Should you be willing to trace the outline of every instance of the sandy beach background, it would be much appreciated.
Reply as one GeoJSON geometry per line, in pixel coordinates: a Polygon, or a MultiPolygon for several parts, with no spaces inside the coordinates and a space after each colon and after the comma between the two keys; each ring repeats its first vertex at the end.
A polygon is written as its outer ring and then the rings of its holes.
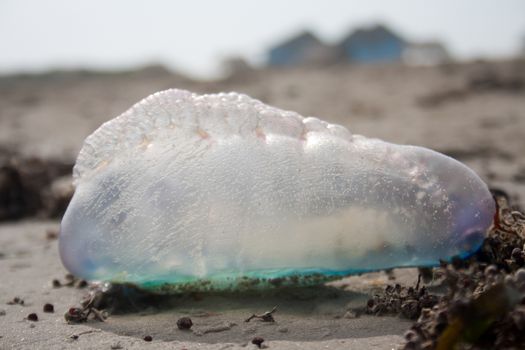
{"type": "MultiPolygon", "coordinates": [[[[381,138],[391,142],[425,146],[447,154],[469,165],[492,187],[503,189],[512,197],[515,204],[525,206],[525,61],[516,60],[494,62],[484,61],[428,67],[410,67],[399,65],[335,65],[321,69],[315,66],[286,69],[238,70],[231,77],[217,81],[195,81],[156,66],[128,72],[104,73],[81,71],[0,77],[0,147],[2,164],[25,164],[24,159],[38,158],[43,163],[53,164],[53,171],[48,171],[40,189],[53,198],[53,194],[69,187],[69,170],[84,139],[102,123],[118,115],[140,99],[154,92],[169,88],[185,89],[201,93],[227,91],[242,92],[280,108],[294,110],[305,116],[314,116],[346,126],[352,133],[381,138]]],[[[104,323],[92,321],[82,325],[67,325],[62,315],[70,308],[78,303],[87,290],[71,287],[53,288],[52,279],[63,279],[66,272],[58,258],[57,241],[45,233],[58,231],[59,219],[42,219],[51,215],[48,211],[36,210],[41,217],[23,217],[17,221],[0,223],[0,349],[47,349],[51,348],[112,349],[197,349],[256,348],[250,342],[254,336],[262,336],[268,348],[305,349],[346,349],[350,348],[391,349],[401,342],[403,333],[412,322],[396,317],[360,315],[358,311],[369,297],[388,283],[415,285],[418,273],[412,269],[395,271],[396,280],[389,280],[385,272],[344,279],[328,287],[261,296],[200,296],[173,301],[123,315],[113,315],[104,323]],[[243,322],[247,316],[269,310],[277,304],[276,323],[270,324],[258,321],[243,322]],[[191,332],[178,331],[175,323],[180,316],[190,316],[195,324],[191,332]],[[44,303],[53,303],[55,313],[42,313],[44,303]],[[23,298],[24,305],[6,304],[15,297],[23,298]],[[32,322],[24,318],[35,311],[40,321],[32,322]],[[148,334],[154,340],[148,343],[142,339],[148,334]]],[[[29,178],[36,173],[28,170],[29,178]]]]}
{"type": "Polygon", "coordinates": [[[0,148],[25,155],[72,164],[85,138],[104,122],[118,115],[149,94],[169,88],[179,88],[201,93],[232,91],[245,93],[266,103],[285,109],[296,111],[305,116],[317,116],[327,121],[345,126],[353,133],[397,143],[424,146],[449,155],[469,165],[491,186],[505,189],[522,204],[525,196],[525,98],[525,60],[498,62],[479,62],[428,67],[411,67],[397,64],[315,66],[280,69],[239,70],[224,80],[204,82],[191,80],[158,66],[154,66],[135,71],[106,74],[91,72],[53,72],[42,75],[23,75],[0,78],[0,148]]]}

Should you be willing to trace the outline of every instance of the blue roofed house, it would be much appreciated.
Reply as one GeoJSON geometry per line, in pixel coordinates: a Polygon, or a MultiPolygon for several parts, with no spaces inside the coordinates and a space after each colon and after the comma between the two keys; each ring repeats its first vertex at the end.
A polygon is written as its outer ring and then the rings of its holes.
{"type": "Polygon", "coordinates": [[[268,54],[268,66],[290,66],[310,64],[324,64],[334,62],[337,58],[337,49],[320,41],[315,35],[308,31],[303,31],[297,35],[271,48],[268,54]]]}
{"type": "Polygon", "coordinates": [[[387,28],[381,25],[356,30],[349,34],[339,45],[343,55],[351,62],[369,63],[382,62],[394,62],[401,61],[404,50],[407,44],[405,40],[387,28]]]}

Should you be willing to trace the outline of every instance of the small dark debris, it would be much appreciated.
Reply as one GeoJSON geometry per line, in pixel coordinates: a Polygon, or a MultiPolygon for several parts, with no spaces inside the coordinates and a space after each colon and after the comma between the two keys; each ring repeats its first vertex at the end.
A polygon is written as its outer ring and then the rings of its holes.
{"type": "Polygon", "coordinates": [[[75,335],[71,335],[70,338],[70,339],[77,340],[79,339],[79,335],[73,334],[75,335]]]}
{"type": "Polygon", "coordinates": [[[61,280],[55,279],[54,280],[53,278],[52,283],[53,288],[60,288],[62,285],[60,281],[61,280]]]}
{"type": "Polygon", "coordinates": [[[188,330],[192,327],[193,323],[190,317],[182,317],[177,321],[177,325],[178,329],[183,330],[188,330]]]}
{"type": "Polygon", "coordinates": [[[46,229],[46,239],[49,240],[56,240],[58,238],[59,232],[56,230],[52,229],[48,229],[47,231],[46,229]]]}
{"type": "Polygon", "coordinates": [[[48,313],[54,313],[54,308],[53,304],[47,303],[43,306],[43,312],[48,313]]]}
{"type": "Polygon", "coordinates": [[[69,323],[79,323],[87,321],[87,317],[84,312],[80,308],[72,307],[65,313],[64,317],[68,324],[69,323]]]}
{"type": "Polygon", "coordinates": [[[27,320],[36,322],[37,320],[38,322],[38,315],[35,313],[31,313],[27,316],[27,320]]]}
{"type": "Polygon", "coordinates": [[[426,287],[419,287],[421,276],[420,274],[416,287],[405,287],[398,284],[394,285],[387,285],[383,293],[384,294],[377,294],[371,299],[367,301],[366,313],[379,316],[388,314],[395,315],[399,315],[409,319],[416,319],[420,316],[422,308],[429,307],[433,307],[439,300],[437,296],[428,293],[426,287]]]}
{"type": "Polygon", "coordinates": [[[98,306],[99,296],[103,293],[99,292],[100,293],[94,293],[87,298],[82,302],[82,308],[74,307],[70,308],[64,315],[64,317],[67,323],[82,323],[87,321],[90,315],[93,315],[93,319],[104,322],[108,315],[104,312],[96,308],[97,304],[98,306]]]}
{"type": "Polygon", "coordinates": [[[152,336],[148,335],[144,336],[143,340],[147,342],[151,342],[153,340],[152,336]]]}
{"type": "Polygon", "coordinates": [[[52,282],[52,286],[55,288],[59,288],[63,286],[70,287],[74,287],[79,289],[83,289],[89,285],[87,281],[78,278],[71,274],[66,274],[64,277],[64,281],[60,281],[59,279],[53,279],[52,282]]]}
{"type": "Polygon", "coordinates": [[[251,342],[251,343],[255,345],[259,348],[261,348],[264,341],[265,340],[261,337],[254,337],[251,342]]]}
{"type": "Polygon", "coordinates": [[[11,305],[24,305],[24,300],[19,297],[14,297],[12,300],[7,302],[6,304],[11,305]]]}
{"type": "Polygon", "coordinates": [[[87,287],[88,283],[86,280],[78,280],[75,284],[76,288],[81,289],[87,287]]]}

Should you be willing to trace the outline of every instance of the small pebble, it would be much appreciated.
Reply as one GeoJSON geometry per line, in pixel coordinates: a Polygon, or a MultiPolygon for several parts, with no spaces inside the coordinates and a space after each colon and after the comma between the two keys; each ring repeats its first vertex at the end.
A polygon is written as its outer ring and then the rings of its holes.
{"type": "Polygon", "coordinates": [[[149,335],[146,336],[142,339],[147,342],[150,342],[154,339],[149,335]]]}
{"type": "Polygon", "coordinates": [[[53,278],[52,283],[53,288],[57,288],[61,287],[61,283],[60,280],[56,279],[54,279],[53,278]]]}
{"type": "Polygon", "coordinates": [[[58,238],[59,232],[57,230],[49,229],[47,230],[46,231],[46,239],[51,240],[56,240],[58,238]]]}
{"type": "Polygon", "coordinates": [[[189,330],[192,326],[193,325],[192,320],[188,317],[182,317],[177,321],[177,325],[178,329],[183,330],[189,330]]]}
{"type": "Polygon", "coordinates": [[[264,341],[265,340],[261,337],[254,337],[251,342],[251,343],[256,345],[259,348],[261,348],[262,344],[264,341]]]}
{"type": "Polygon", "coordinates": [[[43,307],[43,312],[50,313],[54,313],[54,306],[52,304],[48,303],[46,303],[43,307]]]}
{"type": "Polygon", "coordinates": [[[18,304],[20,305],[24,305],[24,300],[18,297],[14,297],[11,301],[7,302],[8,305],[14,305],[18,304]]]}
{"type": "Polygon", "coordinates": [[[27,316],[27,320],[32,321],[38,321],[38,317],[36,313],[32,313],[27,316]]]}
{"type": "Polygon", "coordinates": [[[85,288],[88,284],[87,281],[83,280],[79,280],[76,284],[76,288],[83,289],[81,288],[85,288]]]}

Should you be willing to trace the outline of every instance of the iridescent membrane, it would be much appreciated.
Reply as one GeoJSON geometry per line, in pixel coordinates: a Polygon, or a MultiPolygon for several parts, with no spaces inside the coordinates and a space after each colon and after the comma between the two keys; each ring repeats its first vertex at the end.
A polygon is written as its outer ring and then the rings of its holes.
{"type": "Polygon", "coordinates": [[[343,127],[268,106],[247,96],[234,93],[201,96],[180,90],[168,90],[148,97],[120,116],[106,123],[86,139],[74,169],[76,191],[61,224],[60,252],[64,266],[74,274],[85,279],[131,283],[147,288],[188,287],[227,289],[251,284],[272,285],[285,281],[292,284],[312,284],[328,278],[381,269],[408,266],[433,266],[454,256],[468,256],[479,248],[492,221],[496,206],[486,185],[472,170],[452,158],[425,148],[393,144],[352,134],[343,127]]]}

